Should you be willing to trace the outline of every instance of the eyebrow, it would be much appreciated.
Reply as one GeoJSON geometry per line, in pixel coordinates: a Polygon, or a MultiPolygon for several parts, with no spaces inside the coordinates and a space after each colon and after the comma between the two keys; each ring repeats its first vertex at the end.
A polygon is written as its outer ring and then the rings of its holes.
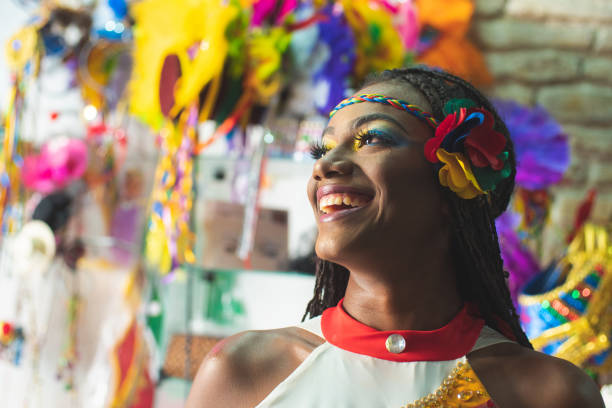
{"type": "MultiPolygon", "coordinates": [[[[407,134],[410,134],[401,123],[397,120],[391,116],[381,113],[374,113],[365,115],[358,118],[353,122],[351,127],[353,131],[359,128],[365,124],[374,121],[379,120],[383,120],[394,124],[407,134]]],[[[322,132],[322,137],[329,133],[334,133],[335,127],[328,127],[322,132]]]]}

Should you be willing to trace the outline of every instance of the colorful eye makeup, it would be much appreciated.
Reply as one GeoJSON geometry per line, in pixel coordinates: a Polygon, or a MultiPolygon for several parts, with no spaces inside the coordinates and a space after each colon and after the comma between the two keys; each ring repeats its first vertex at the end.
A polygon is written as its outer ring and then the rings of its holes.
{"type": "MultiPolygon", "coordinates": [[[[372,129],[360,129],[352,138],[352,146],[354,151],[358,151],[367,146],[375,147],[405,146],[416,142],[408,140],[404,137],[396,136],[394,131],[390,130],[385,130],[378,128],[372,129]]],[[[332,149],[336,147],[337,143],[331,140],[324,139],[310,145],[310,155],[316,160],[320,159],[322,157],[332,149]]]]}

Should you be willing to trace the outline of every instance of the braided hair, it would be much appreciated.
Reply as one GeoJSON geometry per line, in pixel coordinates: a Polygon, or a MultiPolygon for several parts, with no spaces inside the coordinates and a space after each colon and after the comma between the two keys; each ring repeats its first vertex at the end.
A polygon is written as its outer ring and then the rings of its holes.
{"type": "MultiPolygon", "coordinates": [[[[458,289],[463,299],[476,305],[487,325],[515,339],[519,344],[531,348],[531,344],[520,326],[518,316],[513,304],[506,281],[508,274],[503,267],[494,219],[506,209],[513,191],[516,166],[513,145],[507,128],[488,99],[472,85],[464,80],[444,71],[421,66],[414,67],[389,70],[374,74],[367,78],[363,87],[382,82],[396,82],[400,85],[409,84],[421,92],[430,103],[433,115],[439,121],[444,120],[443,107],[447,101],[454,98],[469,98],[479,106],[491,112],[495,119],[495,130],[503,134],[506,138],[512,172],[509,177],[498,183],[495,190],[470,200],[462,199],[449,189],[441,186],[445,198],[450,205],[451,241],[451,250],[456,261],[458,289]]],[[[316,279],[314,295],[308,304],[304,318],[318,316],[327,308],[335,306],[344,295],[348,283],[349,271],[340,265],[317,258],[316,267],[316,279]]]]}

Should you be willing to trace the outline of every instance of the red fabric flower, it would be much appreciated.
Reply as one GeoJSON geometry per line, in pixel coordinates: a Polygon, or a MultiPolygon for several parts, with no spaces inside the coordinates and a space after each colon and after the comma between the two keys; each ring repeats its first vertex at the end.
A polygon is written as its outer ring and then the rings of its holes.
{"type": "Polygon", "coordinates": [[[437,126],[434,137],[428,140],[425,145],[424,151],[426,159],[433,163],[440,162],[436,154],[437,151],[447,135],[453,131],[458,125],[462,123],[466,116],[466,109],[461,109],[458,116],[456,111],[455,112],[446,116],[444,120],[437,126]]]}
{"type": "Polygon", "coordinates": [[[506,143],[506,138],[500,133],[493,129],[494,119],[491,113],[483,109],[474,108],[468,113],[477,112],[481,112],[484,116],[484,121],[478,126],[472,129],[464,142],[465,152],[469,157],[472,165],[478,167],[485,167],[489,166],[494,170],[498,171],[502,169],[504,165],[504,160],[498,156],[502,153],[506,143]]]}

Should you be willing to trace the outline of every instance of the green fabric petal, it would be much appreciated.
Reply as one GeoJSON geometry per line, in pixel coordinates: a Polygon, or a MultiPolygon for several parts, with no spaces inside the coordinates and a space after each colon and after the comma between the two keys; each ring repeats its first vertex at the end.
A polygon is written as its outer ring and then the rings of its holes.
{"type": "Polygon", "coordinates": [[[477,106],[477,105],[473,100],[465,98],[459,99],[461,98],[455,98],[446,102],[443,109],[443,114],[448,115],[457,112],[462,108],[468,109],[477,106]]]}
{"type": "Polygon", "coordinates": [[[508,160],[509,154],[508,152],[502,152],[498,157],[504,161],[504,166],[500,171],[495,171],[488,167],[480,168],[473,165],[472,170],[481,188],[485,191],[491,191],[495,190],[497,184],[501,181],[510,176],[512,171],[510,163],[508,160]]]}

